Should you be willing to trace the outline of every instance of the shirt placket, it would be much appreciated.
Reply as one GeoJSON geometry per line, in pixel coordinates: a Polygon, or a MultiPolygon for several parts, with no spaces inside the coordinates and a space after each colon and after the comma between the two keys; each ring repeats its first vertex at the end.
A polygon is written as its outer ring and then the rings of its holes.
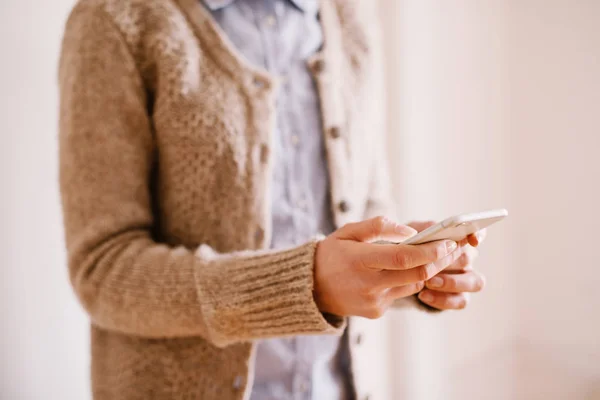
{"type": "MultiPolygon", "coordinates": [[[[293,243],[298,243],[303,236],[302,219],[298,212],[307,205],[303,205],[303,194],[293,184],[296,180],[298,155],[300,140],[298,133],[293,131],[288,113],[290,112],[287,100],[292,83],[283,78],[277,98],[278,115],[287,118],[278,118],[276,123],[278,139],[281,143],[281,148],[283,152],[283,158],[279,155],[281,160],[285,159],[281,166],[284,170],[284,177],[285,197],[287,204],[292,211],[292,223],[288,232],[291,236],[293,243]]],[[[265,68],[274,75],[283,76],[286,72],[278,62],[285,64],[281,61],[280,36],[278,30],[281,17],[276,13],[274,1],[260,0],[254,9],[258,27],[263,43],[265,68]]],[[[310,382],[311,372],[310,367],[300,356],[303,352],[301,341],[294,337],[288,340],[294,354],[294,370],[292,380],[292,399],[297,400],[307,400],[311,399],[310,382]]]]}

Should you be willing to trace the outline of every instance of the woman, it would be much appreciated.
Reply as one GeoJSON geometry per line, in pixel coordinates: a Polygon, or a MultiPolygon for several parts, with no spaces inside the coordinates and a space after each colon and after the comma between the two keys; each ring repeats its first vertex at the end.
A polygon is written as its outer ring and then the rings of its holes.
{"type": "Polygon", "coordinates": [[[60,136],[60,173],[70,274],[74,287],[92,322],[92,386],[95,399],[214,399],[349,398],[368,391],[352,373],[348,335],[341,337],[347,316],[379,317],[391,303],[419,292],[423,302],[440,309],[465,307],[466,297],[447,288],[424,289],[424,282],[450,265],[462,291],[479,291],[482,277],[468,269],[467,247],[448,241],[417,246],[383,246],[368,243],[378,239],[402,240],[416,231],[376,215],[393,216],[382,147],[381,76],[373,1],[227,0],[81,0],[67,22],[60,67],[61,109],[60,136]]]}

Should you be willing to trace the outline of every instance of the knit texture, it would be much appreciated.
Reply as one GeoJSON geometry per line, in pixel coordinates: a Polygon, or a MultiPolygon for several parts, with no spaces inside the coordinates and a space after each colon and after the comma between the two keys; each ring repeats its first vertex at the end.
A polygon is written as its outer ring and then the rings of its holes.
{"type": "MultiPolygon", "coordinates": [[[[271,138],[274,126],[274,89],[278,79],[245,63],[196,0],[80,0],[67,21],[60,64],[60,180],[70,276],[74,288],[92,323],[92,383],[94,399],[241,399],[248,395],[252,379],[253,339],[304,334],[342,334],[344,319],[320,313],[312,296],[315,241],[284,251],[265,251],[270,239],[269,184],[272,171],[271,138]]],[[[381,138],[380,75],[372,62],[377,52],[371,1],[324,0],[320,7],[326,46],[309,61],[319,89],[331,181],[332,205],[337,226],[378,214],[392,214],[381,138]]]]}

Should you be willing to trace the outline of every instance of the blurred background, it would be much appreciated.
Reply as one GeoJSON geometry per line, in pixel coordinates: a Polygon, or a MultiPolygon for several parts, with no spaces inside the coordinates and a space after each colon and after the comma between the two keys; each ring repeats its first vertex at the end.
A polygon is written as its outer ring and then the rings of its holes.
{"type": "MultiPolygon", "coordinates": [[[[600,262],[597,255],[600,226],[600,5],[599,0],[379,0],[387,58],[389,150],[399,213],[405,221],[417,219],[442,219],[452,214],[502,207],[509,209],[509,219],[491,229],[478,263],[488,279],[487,290],[475,297],[467,310],[433,316],[411,311],[392,311],[379,321],[359,321],[369,358],[359,361],[381,392],[373,397],[388,399],[600,399],[600,262]],[[369,368],[379,362],[385,369],[369,368]]],[[[31,1],[3,0],[0,4],[0,132],[3,140],[0,149],[0,314],[0,399],[89,399],[88,323],[68,285],[57,183],[57,61],[64,22],[73,0],[31,1]]]]}

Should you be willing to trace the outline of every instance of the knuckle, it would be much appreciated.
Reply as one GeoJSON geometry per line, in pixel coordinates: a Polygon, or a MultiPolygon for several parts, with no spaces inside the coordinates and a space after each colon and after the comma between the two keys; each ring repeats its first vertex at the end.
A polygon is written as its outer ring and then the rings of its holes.
{"type": "Polygon", "coordinates": [[[424,265],[417,268],[417,279],[420,281],[426,281],[433,277],[433,272],[429,272],[433,270],[432,265],[433,264],[426,264],[428,265],[424,265]]]}
{"type": "Polygon", "coordinates": [[[406,251],[398,250],[394,255],[393,261],[396,266],[403,267],[405,268],[411,265],[411,256],[406,251]]]}
{"type": "Polygon", "coordinates": [[[436,298],[436,302],[435,307],[442,310],[446,310],[456,308],[454,307],[453,307],[450,300],[448,299],[446,295],[441,295],[436,298]]]}
{"type": "Polygon", "coordinates": [[[371,220],[371,228],[373,233],[377,235],[382,232],[385,228],[385,227],[388,222],[387,218],[383,216],[377,216],[371,220]]]}
{"type": "Polygon", "coordinates": [[[402,292],[402,296],[400,297],[406,297],[418,294],[426,288],[425,283],[426,282],[418,282],[411,285],[407,285],[402,292]]]}
{"type": "Polygon", "coordinates": [[[425,287],[425,286],[424,282],[419,282],[412,284],[404,286],[401,291],[398,291],[398,293],[402,293],[400,295],[395,297],[405,297],[412,296],[412,295],[420,293],[425,287]]]}
{"type": "Polygon", "coordinates": [[[458,287],[456,276],[447,274],[444,278],[444,288],[450,292],[458,290],[457,289],[457,285],[458,287]]]}
{"type": "Polygon", "coordinates": [[[448,307],[448,302],[443,295],[437,294],[435,300],[432,302],[426,304],[438,310],[448,310],[452,308],[448,307]]]}
{"type": "Polygon", "coordinates": [[[379,252],[375,251],[369,253],[359,254],[351,258],[351,262],[354,267],[364,272],[368,272],[370,273],[378,269],[381,265],[381,256],[379,252]]]}
{"type": "Polygon", "coordinates": [[[467,307],[469,301],[467,296],[462,296],[458,299],[456,308],[459,309],[463,309],[467,307]]]}
{"type": "Polygon", "coordinates": [[[380,306],[376,306],[371,308],[367,311],[365,316],[369,319],[378,319],[382,317],[384,315],[385,311],[384,307],[380,306]]]}

